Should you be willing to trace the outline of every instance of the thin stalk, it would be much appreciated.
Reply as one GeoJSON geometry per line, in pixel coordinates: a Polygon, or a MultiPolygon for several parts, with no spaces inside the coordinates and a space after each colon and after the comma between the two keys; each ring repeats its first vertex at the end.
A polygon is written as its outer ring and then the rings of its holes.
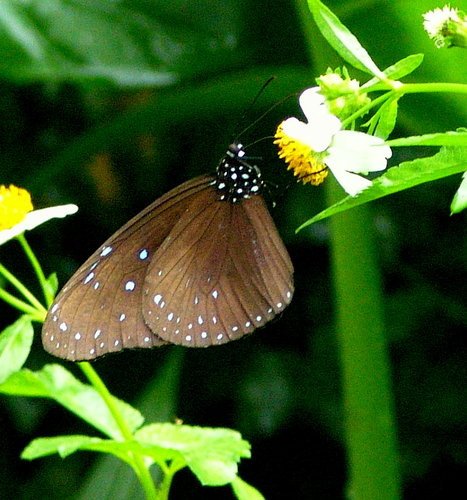
{"type": "MultiPolygon", "coordinates": [[[[125,441],[133,441],[133,435],[125,420],[121,414],[116,404],[114,399],[101,379],[89,362],[80,362],[79,367],[96,390],[101,396],[107,406],[117,425],[125,441]]],[[[147,499],[152,500],[161,499],[156,490],[154,483],[141,455],[132,451],[134,467],[145,493],[147,499]]]]}
{"type": "MultiPolygon", "coordinates": [[[[344,413],[344,429],[349,469],[348,497],[357,500],[398,500],[401,494],[399,462],[396,440],[396,430],[387,341],[384,328],[382,288],[370,208],[367,204],[330,218],[332,267],[336,306],[338,347],[340,356],[344,413]]],[[[342,197],[341,188],[331,181],[328,185],[328,204],[332,204],[342,197]]]]}
{"type": "Polygon", "coordinates": [[[0,288],[0,299],[11,305],[13,307],[27,314],[34,320],[40,322],[44,322],[44,313],[38,310],[29,304],[19,299],[5,290],[0,288]]]}
{"type": "Polygon", "coordinates": [[[47,280],[45,276],[41,266],[32,249],[26,239],[24,233],[17,236],[17,238],[32,266],[41,286],[47,306],[50,305],[53,300],[53,296],[50,295],[47,280]]]}
{"type": "Polygon", "coordinates": [[[30,303],[33,306],[39,311],[45,313],[47,312],[43,305],[36,298],[13,274],[8,271],[4,265],[0,264],[0,274],[26,298],[30,303]]]}

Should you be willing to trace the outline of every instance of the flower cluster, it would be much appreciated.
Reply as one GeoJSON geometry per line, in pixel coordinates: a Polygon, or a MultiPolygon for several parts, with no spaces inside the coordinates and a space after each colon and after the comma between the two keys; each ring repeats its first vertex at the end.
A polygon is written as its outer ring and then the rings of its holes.
{"type": "Polygon", "coordinates": [[[383,139],[360,132],[343,130],[341,121],[329,111],[324,97],[320,92],[319,86],[305,90],[299,98],[300,106],[307,120],[306,123],[295,118],[288,118],[280,124],[276,132],[274,142],[279,148],[279,157],[283,158],[288,164],[295,176],[304,183],[309,183],[316,185],[322,183],[330,171],[348,194],[355,196],[371,185],[371,181],[359,175],[384,170],[387,165],[387,159],[391,157],[391,149],[385,145],[383,139]]]}

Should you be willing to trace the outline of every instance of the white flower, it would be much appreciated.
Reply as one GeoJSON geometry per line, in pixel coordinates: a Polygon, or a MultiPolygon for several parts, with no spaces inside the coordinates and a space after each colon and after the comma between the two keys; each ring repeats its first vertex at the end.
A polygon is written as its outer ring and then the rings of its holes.
{"type": "Polygon", "coordinates": [[[422,15],[424,19],[423,25],[430,38],[434,40],[435,46],[438,48],[457,46],[466,48],[467,44],[467,23],[465,18],[465,14],[456,9],[447,5],[442,8],[437,8],[422,15]]]}
{"type": "Polygon", "coordinates": [[[354,196],[371,185],[371,181],[357,174],[366,174],[370,172],[385,170],[387,164],[387,160],[392,154],[391,149],[385,145],[382,139],[361,132],[341,130],[341,123],[339,119],[328,111],[324,97],[318,92],[319,88],[315,87],[304,91],[300,97],[299,103],[308,122],[303,122],[295,118],[290,118],[279,124],[275,142],[280,148],[279,156],[289,163],[289,167],[300,180],[316,185],[321,183],[327,175],[328,168],[347,193],[354,196]]]}
{"type": "Polygon", "coordinates": [[[24,218],[19,223],[8,229],[0,230],[0,245],[21,234],[25,231],[33,229],[53,218],[61,218],[76,213],[78,209],[77,205],[71,204],[63,205],[45,208],[44,209],[34,210],[26,214],[24,218]]]}

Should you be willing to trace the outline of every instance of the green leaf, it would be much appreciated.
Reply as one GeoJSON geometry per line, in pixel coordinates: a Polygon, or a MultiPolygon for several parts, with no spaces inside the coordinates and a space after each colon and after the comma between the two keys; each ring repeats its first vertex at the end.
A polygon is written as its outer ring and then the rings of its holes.
{"type": "Polygon", "coordinates": [[[394,129],[396,124],[397,115],[398,109],[398,99],[390,99],[385,101],[373,118],[377,119],[377,124],[374,133],[375,136],[385,139],[389,136],[394,129]]]}
{"type": "Polygon", "coordinates": [[[345,27],[333,12],[318,0],[308,0],[308,6],[319,29],[328,42],[345,61],[354,67],[364,72],[369,73],[379,78],[385,78],[384,74],[373,61],[368,53],[353,34],[345,27]]]}
{"type": "Polygon", "coordinates": [[[35,439],[22,451],[21,458],[31,460],[57,454],[63,459],[77,451],[90,451],[111,454],[124,461],[130,464],[129,452],[134,451],[140,452],[140,449],[133,443],[103,439],[82,435],[69,435],[35,439]]]}
{"type": "Polygon", "coordinates": [[[53,297],[55,297],[56,294],[59,286],[58,278],[56,273],[52,273],[47,279],[46,283],[47,291],[48,296],[53,297]]]}
{"type": "Polygon", "coordinates": [[[384,174],[374,180],[373,185],[366,189],[356,197],[347,197],[308,220],[295,231],[298,232],[309,225],[333,215],[394,193],[428,182],[463,172],[467,169],[467,148],[442,148],[438,153],[431,157],[418,159],[403,163],[396,167],[391,168],[384,174]]]}
{"type": "Polygon", "coordinates": [[[101,439],[83,435],[73,435],[69,436],[59,436],[48,438],[38,438],[33,440],[23,451],[20,457],[27,460],[31,460],[55,454],[59,454],[61,458],[65,458],[76,451],[89,444],[102,441],[101,439]]]}
{"type": "Polygon", "coordinates": [[[451,206],[451,215],[458,213],[464,210],[467,206],[467,171],[463,175],[463,179],[452,201],[451,206]]]}
{"type": "Polygon", "coordinates": [[[6,328],[0,335],[0,384],[6,380],[14,373],[21,369],[29,354],[31,347],[34,333],[31,320],[29,316],[23,315],[14,323],[6,328]]]}
{"type": "Polygon", "coordinates": [[[138,2],[113,2],[97,0],[10,0],[2,3],[0,11],[0,50],[3,56],[0,62],[0,75],[15,82],[50,81],[101,81],[122,86],[166,86],[174,83],[182,78],[232,64],[238,56],[237,45],[238,36],[227,23],[219,22],[229,13],[213,5],[208,16],[193,19],[195,9],[184,4],[175,9],[172,3],[154,0],[150,9],[138,2]]]}
{"type": "MultiPolygon", "coordinates": [[[[423,62],[424,56],[423,54],[413,54],[405,58],[386,68],[383,72],[386,77],[392,80],[398,80],[411,73],[423,62]]],[[[381,83],[380,78],[373,78],[363,85],[362,89],[366,91],[372,91],[379,87],[387,88],[387,84],[381,83]]]]}
{"type": "Polygon", "coordinates": [[[231,485],[234,493],[239,500],[264,500],[265,497],[255,488],[240,478],[240,477],[236,476],[232,482],[231,485]]]}
{"type": "Polygon", "coordinates": [[[461,130],[459,131],[451,131],[440,133],[427,134],[420,136],[415,136],[387,141],[388,146],[456,146],[467,147],[467,131],[461,130]]]}
{"type": "Polygon", "coordinates": [[[240,458],[250,458],[250,446],[248,442],[242,439],[240,434],[234,430],[222,428],[207,428],[170,424],[150,424],[139,429],[135,434],[135,438],[141,445],[146,453],[155,454],[156,460],[160,458],[161,448],[176,452],[197,477],[203,485],[217,486],[231,483],[236,476],[240,458]]]}
{"type": "MultiPolygon", "coordinates": [[[[24,369],[10,376],[6,382],[0,385],[0,393],[23,396],[51,398],[105,434],[115,439],[121,439],[121,433],[107,407],[98,392],[92,387],[81,382],[61,365],[49,364],[39,371],[35,372],[24,369]]],[[[114,398],[119,410],[131,431],[141,426],[144,420],[142,416],[137,410],[121,400],[114,398]]]]}

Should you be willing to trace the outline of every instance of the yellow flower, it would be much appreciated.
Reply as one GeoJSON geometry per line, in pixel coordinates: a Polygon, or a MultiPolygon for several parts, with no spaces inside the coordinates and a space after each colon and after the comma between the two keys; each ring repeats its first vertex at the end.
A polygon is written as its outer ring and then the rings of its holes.
{"type": "Polygon", "coordinates": [[[322,183],[328,174],[328,168],[321,162],[317,156],[313,155],[313,151],[311,147],[285,134],[283,128],[283,123],[281,123],[276,131],[274,143],[278,145],[280,151],[279,155],[288,165],[288,170],[293,170],[294,175],[305,184],[309,183],[313,185],[318,185],[322,183]]]}
{"type": "Polygon", "coordinates": [[[387,160],[392,154],[391,149],[385,145],[382,139],[361,132],[341,130],[342,125],[339,119],[328,111],[324,98],[319,92],[319,88],[315,87],[305,90],[301,95],[299,101],[307,122],[300,121],[296,118],[289,118],[281,123],[276,131],[274,143],[279,146],[279,156],[289,164],[288,169],[292,169],[294,173],[302,182],[317,185],[322,182],[330,171],[348,194],[355,196],[371,185],[371,181],[357,174],[365,174],[369,172],[385,170],[387,164],[387,160]]]}
{"type": "Polygon", "coordinates": [[[74,213],[78,210],[77,206],[72,204],[50,207],[38,210],[33,210],[30,193],[24,189],[11,185],[8,187],[0,184],[0,245],[21,234],[26,230],[30,230],[47,221],[53,218],[61,218],[74,213]]]}
{"type": "Polygon", "coordinates": [[[31,196],[27,190],[11,185],[8,187],[0,184],[0,230],[9,229],[24,219],[27,213],[33,210],[33,206],[31,200],[31,196]]]}

